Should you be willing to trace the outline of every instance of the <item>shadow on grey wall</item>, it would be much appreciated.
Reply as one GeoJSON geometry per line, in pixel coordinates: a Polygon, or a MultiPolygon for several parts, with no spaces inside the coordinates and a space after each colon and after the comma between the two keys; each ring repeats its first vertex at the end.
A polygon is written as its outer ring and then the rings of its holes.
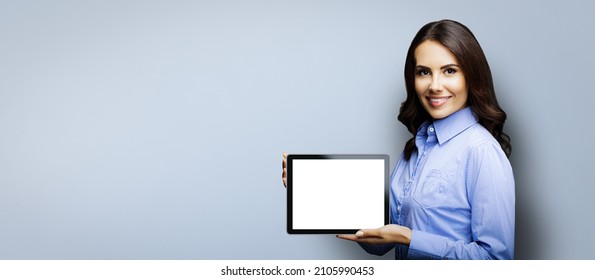
{"type": "Polygon", "coordinates": [[[539,187],[531,178],[530,166],[533,156],[526,154],[530,151],[523,142],[522,133],[516,133],[522,131],[518,125],[520,122],[509,122],[507,125],[509,129],[513,147],[513,151],[510,160],[514,170],[516,186],[516,223],[515,246],[515,259],[543,259],[546,255],[544,243],[544,237],[542,215],[539,214],[539,208],[536,193],[539,187]]]}

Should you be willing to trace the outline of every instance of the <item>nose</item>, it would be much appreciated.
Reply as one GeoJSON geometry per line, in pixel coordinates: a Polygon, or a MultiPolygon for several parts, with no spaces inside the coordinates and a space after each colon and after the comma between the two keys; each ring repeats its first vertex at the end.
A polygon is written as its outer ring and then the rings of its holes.
{"type": "Polygon", "coordinates": [[[429,90],[431,92],[441,92],[443,88],[439,77],[438,76],[440,75],[435,75],[432,79],[432,81],[430,85],[429,90]]]}

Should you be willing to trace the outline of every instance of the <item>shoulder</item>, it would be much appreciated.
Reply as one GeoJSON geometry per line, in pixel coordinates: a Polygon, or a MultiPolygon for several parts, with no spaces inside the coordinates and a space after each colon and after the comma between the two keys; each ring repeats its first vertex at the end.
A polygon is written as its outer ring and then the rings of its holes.
{"type": "Polygon", "coordinates": [[[464,157],[463,162],[465,162],[465,168],[467,172],[473,172],[485,168],[492,169],[496,168],[501,169],[511,170],[511,166],[507,156],[499,143],[487,129],[480,124],[476,123],[465,131],[465,135],[460,143],[462,143],[461,152],[464,157]]]}
{"type": "Polygon", "coordinates": [[[503,169],[507,173],[512,173],[511,165],[505,153],[502,149],[499,143],[488,130],[478,123],[470,128],[468,140],[465,147],[467,156],[466,170],[470,172],[486,168],[491,170],[496,169],[503,169]]]}
{"type": "Polygon", "coordinates": [[[488,149],[495,147],[501,150],[500,145],[491,133],[484,127],[480,123],[476,123],[470,127],[466,133],[465,141],[468,152],[479,151],[477,150],[488,149]]]}

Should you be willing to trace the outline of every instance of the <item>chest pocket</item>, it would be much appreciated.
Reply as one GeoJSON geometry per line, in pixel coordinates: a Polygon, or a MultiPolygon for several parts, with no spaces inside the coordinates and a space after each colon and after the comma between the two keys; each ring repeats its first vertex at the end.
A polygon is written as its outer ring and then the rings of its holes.
{"type": "Polygon", "coordinates": [[[452,181],[454,176],[452,172],[436,169],[432,169],[420,183],[416,187],[412,196],[416,202],[425,207],[435,207],[448,204],[453,195],[453,183],[452,181]]]}

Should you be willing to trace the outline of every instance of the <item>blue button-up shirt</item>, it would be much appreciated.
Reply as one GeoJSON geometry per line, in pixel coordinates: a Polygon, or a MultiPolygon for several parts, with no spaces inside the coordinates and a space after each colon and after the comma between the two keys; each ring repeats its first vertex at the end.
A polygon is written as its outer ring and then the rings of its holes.
{"type": "MultiPolygon", "coordinates": [[[[409,246],[399,244],[395,245],[396,259],[512,259],[514,252],[515,200],[515,187],[512,169],[508,160],[495,138],[478,122],[469,108],[464,108],[443,119],[423,123],[416,136],[417,151],[412,154],[410,160],[405,160],[402,154],[391,176],[391,188],[390,201],[391,223],[401,225],[412,229],[412,238],[409,246]]],[[[369,253],[384,254],[393,246],[363,246],[369,253]]]]}

